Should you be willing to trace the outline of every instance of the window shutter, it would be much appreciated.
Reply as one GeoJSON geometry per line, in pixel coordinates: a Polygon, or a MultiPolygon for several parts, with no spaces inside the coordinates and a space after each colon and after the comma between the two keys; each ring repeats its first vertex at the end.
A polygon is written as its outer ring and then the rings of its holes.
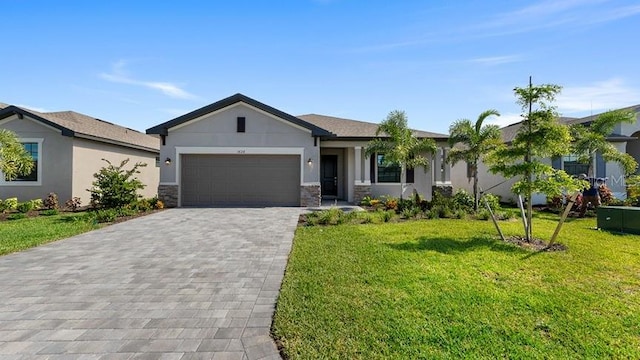
{"type": "Polygon", "coordinates": [[[606,162],[603,158],[601,153],[597,151],[596,156],[596,165],[595,163],[596,169],[596,177],[599,178],[605,178],[606,176],[606,162]]]}
{"type": "Polygon", "coordinates": [[[370,178],[372,183],[375,183],[377,178],[376,175],[376,159],[377,157],[375,153],[369,157],[370,161],[370,178]]]}
{"type": "Polygon", "coordinates": [[[407,168],[406,171],[406,183],[412,184],[413,182],[414,184],[415,169],[411,168],[412,169],[407,168]]]}

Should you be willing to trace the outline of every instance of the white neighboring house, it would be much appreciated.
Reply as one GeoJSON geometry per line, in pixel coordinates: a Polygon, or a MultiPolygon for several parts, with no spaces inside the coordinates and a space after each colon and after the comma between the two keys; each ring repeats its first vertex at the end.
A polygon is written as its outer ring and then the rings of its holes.
{"type": "MultiPolygon", "coordinates": [[[[640,163],[640,126],[639,119],[640,104],[619,110],[633,111],[636,115],[636,121],[632,124],[619,124],[609,136],[608,139],[619,151],[628,153],[640,163]]],[[[626,199],[626,186],[624,173],[618,164],[604,161],[599,153],[594,160],[594,176],[601,178],[607,178],[607,185],[618,199],[626,199]]],[[[516,202],[516,197],[511,191],[511,187],[517,179],[506,179],[500,175],[490,173],[485,164],[479,164],[479,185],[481,189],[499,196],[506,202],[516,202]]],[[[578,163],[575,155],[568,154],[564,156],[546,160],[547,164],[551,164],[554,168],[565,170],[568,174],[577,176],[583,173],[587,173],[588,165],[578,163]]],[[[472,183],[468,177],[467,163],[461,162],[453,166],[451,179],[454,189],[462,188],[470,192],[472,191],[472,183]]],[[[501,128],[503,142],[509,142],[514,139],[522,123],[520,122],[501,128]]],[[[566,124],[583,124],[587,126],[601,114],[597,114],[586,117],[580,118],[560,117],[559,121],[566,124]]],[[[534,194],[533,203],[537,205],[546,203],[546,196],[542,194],[534,194]]]]}
{"type": "Polygon", "coordinates": [[[57,194],[61,205],[73,197],[80,197],[83,206],[90,203],[90,193],[86,190],[91,188],[95,173],[108,164],[100,159],[106,159],[116,165],[125,159],[130,159],[127,169],[137,162],[147,163],[146,167],[140,168],[141,173],[136,175],[147,187],[139,193],[145,197],[155,196],[159,180],[159,170],[157,164],[159,149],[159,139],[137,131],[72,111],[52,112],[39,112],[22,107],[0,104],[0,128],[7,129],[15,133],[30,153],[36,165],[30,174],[8,182],[0,173],[0,200],[15,196],[20,201],[45,198],[51,191],[57,194]]]}
{"type": "MultiPolygon", "coordinates": [[[[366,158],[364,152],[367,143],[374,137],[379,124],[319,115],[293,116],[241,94],[236,94],[148,129],[146,133],[161,136],[160,157],[162,161],[158,194],[167,206],[318,206],[322,199],[336,199],[357,203],[365,196],[400,195],[400,169],[396,166],[382,166],[382,154],[366,158]]],[[[405,183],[409,183],[403,195],[408,196],[414,189],[427,198],[431,198],[433,187],[450,187],[448,165],[442,161],[447,145],[448,135],[415,130],[417,137],[434,138],[441,149],[433,158],[433,163],[429,170],[415,169],[406,173],[405,183]]]]}

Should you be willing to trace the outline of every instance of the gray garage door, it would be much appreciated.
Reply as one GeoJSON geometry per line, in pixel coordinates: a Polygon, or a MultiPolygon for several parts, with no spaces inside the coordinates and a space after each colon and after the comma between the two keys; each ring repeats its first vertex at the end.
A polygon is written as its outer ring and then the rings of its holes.
{"type": "Polygon", "coordinates": [[[300,206],[300,157],[296,155],[219,155],[191,154],[181,156],[181,206],[300,206]]]}

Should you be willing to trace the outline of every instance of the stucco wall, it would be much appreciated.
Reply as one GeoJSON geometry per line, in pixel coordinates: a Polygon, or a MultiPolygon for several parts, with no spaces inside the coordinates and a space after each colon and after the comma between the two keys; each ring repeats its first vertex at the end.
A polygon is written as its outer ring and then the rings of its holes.
{"type": "Polygon", "coordinates": [[[0,127],[15,132],[20,139],[42,139],[42,145],[39,151],[39,160],[41,164],[40,185],[26,185],[0,184],[0,198],[17,197],[21,201],[45,198],[51,191],[56,193],[62,203],[71,197],[72,189],[71,183],[72,169],[71,157],[72,151],[72,138],[61,135],[59,130],[47,126],[35,120],[25,117],[21,120],[15,115],[0,122],[0,127]]]}
{"type": "Polygon", "coordinates": [[[320,156],[319,152],[320,146],[314,146],[314,140],[309,130],[298,127],[288,122],[283,121],[247,105],[240,103],[215,113],[210,114],[170,130],[160,154],[161,164],[160,182],[164,184],[174,184],[178,182],[177,167],[179,157],[177,147],[181,147],[184,153],[216,153],[224,148],[232,150],[239,154],[261,153],[268,154],[270,149],[278,148],[284,151],[301,152],[302,183],[307,184],[319,184],[319,168],[320,156]],[[237,117],[246,117],[246,133],[237,133],[237,117]],[[166,158],[172,159],[171,164],[167,166],[164,162],[166,158]],[[306,161],[312,158],[313,166],[308,166],[306,161]]]}
{"type": "MultiPolygon", "coordinates": [[[[115,165],[119,165],[124,159],[129,159],[129,163],[124,167],[129,170],[134,164],[138,162],[147,164],[147,166],[139,168],[140,173],[135,176],[147,186],[138,193],[146,197],[151,197],[157,194],[159,179],[159,169],[156,165],[156,153],[140,150],[79,138],[73,138],[73,174],[72,193],[74,197],[80,197],[83,205],[88,205],[90,200],[90,193],[86,190],[90,188],[94,179],[93,174],[97,173],[102,167],[109,166],[106,162],[100,159],[106,159],[115,165]]],[[[69,197],[64,199],[60,201],[66,201],[69,197]]]]}

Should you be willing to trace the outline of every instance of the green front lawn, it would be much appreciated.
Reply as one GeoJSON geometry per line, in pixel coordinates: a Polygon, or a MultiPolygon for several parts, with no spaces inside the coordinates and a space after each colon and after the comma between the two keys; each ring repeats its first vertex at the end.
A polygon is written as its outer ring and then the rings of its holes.
{"type": "Polygon", "coordinates": [[[51,216],[40,216],[15,220],[9,220],[0,222],[0,255],[22,250],[39,245],[86,232],[99,227],[94,221],[88,221],[79,214],[62,214],[51,216]]]}
{"type": "MultiPolygon", "coordinates": [[[[391,224],[347,225],[324,227],[302,227],[298,229],[277,307],[273,330],[290,359],[321,359],[523,358],[640,358],[640,236],[620,235],[594,230],[595,219],[568,219],[559,240],[570,248],[564,252],[534,253],[497,240],[492,222],[469,220],[425,220],[391,224]]],[[[543,216],[534,221],[534,235],[548,240],[553,232],[557,217],[543,216]]],[[[501,222],[505,235],[518,235],[522,233],[520,221],[501,222]]]]}

